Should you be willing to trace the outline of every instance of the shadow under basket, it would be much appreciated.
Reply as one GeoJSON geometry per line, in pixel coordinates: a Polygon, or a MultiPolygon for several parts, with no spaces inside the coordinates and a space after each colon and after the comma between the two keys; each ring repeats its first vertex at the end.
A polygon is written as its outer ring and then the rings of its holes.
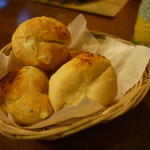
{"type": "MultiPolygon", "coordinates": [[[[71,135],[88,128],[97,124],[107,122],[121,115],[126,112],[130,109],[134,108],[136,105],[140,103],[143,98],[147,93],[150,87],[150,62],[149,62],[139,82],[127,92],[126,93],[123,97],[121,97],[119,101],[110,106],[104,110],[100,112],[93,115],[87,117],[83,117],[74,122],[74,123],[52,126],[44,128],[31,130],[32,129],[27,129],[16,127],[7,123],[2,120],[0,120],[0,133],[10,138],[19,139],[35,139],[48,140],[52,140],[62,138],[71,135]]],[[[102,33],[96,32],[92,32],[95,37],[101,42],[108,36],[115,38],[116,38],[122,42],[130,45],[134,45],[133,44],[127,41],[120,39],[117,37],[110,35],[109,35],[102,33]]],[[[7,44],[1,51],[7,54],[10,52],[11,48],[11,44],[7,44]]]]}

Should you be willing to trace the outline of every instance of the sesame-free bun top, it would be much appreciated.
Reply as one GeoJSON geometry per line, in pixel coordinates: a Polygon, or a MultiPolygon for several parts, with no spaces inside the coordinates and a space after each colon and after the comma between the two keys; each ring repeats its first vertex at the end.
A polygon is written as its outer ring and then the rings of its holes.
{"type": "Polygon", "coordinates": [[[67,58],[69,54],[67,47],[71,40],[71,37],[69,32],[64,24],[57,20],[53,18],[43,16],[41,17],[37,17],[30,19],[27,20],[18,26],[12,37],[12,47],[14,55],[24,64],[27,65],[32,65],[44,70],[50,70],[55,68],[64,62],[67,58]]]}
{"type": "Polygon", "coordinates": [[[86,97],[98,103],[103,106],[106,106],[112,103],[113,100],[117,93],[117,79],[115,71],[111,65],[110,61],[104,57],[98,54],[93,54],[85,52],[80,54],[59,68],[56,73],[51,76],[49,83],[49,98],[51,99],[51,103],[54,109],[54,111],[57,111],[61,109],[66,107],[75,105],[79,103],[84,97],[86,97]]]}
{"type": "Polygon", "coordinates": [[[35,123],[44,119],[51,115],[53,113],[53,109],[51,105],[50,101],[48,97],[48,78],[45,73],[40,70],[39,69],[32,66],[26,66],[24,67],[16,70],[10,73],[0,82],[1,94],[1,100],[2,98],[1,104],[3,109],[7,114],[10,113],[13,117],[16,122],[28,125],[35,123]]]}

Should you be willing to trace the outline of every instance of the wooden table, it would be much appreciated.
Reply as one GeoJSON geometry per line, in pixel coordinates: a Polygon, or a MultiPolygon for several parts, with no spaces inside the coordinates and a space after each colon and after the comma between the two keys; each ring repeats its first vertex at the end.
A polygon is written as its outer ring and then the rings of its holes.
{"type": "MultiPolygon", "coordinates": [[[[142,102],[137,107],[118,118],[106,124],[98,125],[66,138],[58,140],[52,141],[32,141],[12,140],[0,135],[0,150],[81,150],[120,150],[150,150],[150,94],[149,92],[142,102]]],[[[18,24],[27,19],[32,17],[39,16],[43,15],[53,17],[61,21],[65,24],[67,24],[77,16],[81,12],[46,5],[20,0],[0,0],[0,48],[2,48],[6,43],[10,42],[12,35],[18,24]]],[[[83,13],[87,20],[89,29],[103,32],[116,35],[122,38],[127,40],[131,40],[133,35],[137,12],[139,5],[140,1],[136,0],[131,0],[120,12],[115,18],[111,18],[85,13],[83,13]]]]}

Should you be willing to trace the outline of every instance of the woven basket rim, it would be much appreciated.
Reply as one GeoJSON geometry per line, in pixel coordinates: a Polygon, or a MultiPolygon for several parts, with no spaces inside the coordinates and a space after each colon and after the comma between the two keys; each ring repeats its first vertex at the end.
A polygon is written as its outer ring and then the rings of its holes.
{"type": "MultiPolygon", "coordinates": [[[[1,120],[0,121],[0,133],[10,138],[21,139],[43,139],[52,140],[68,136],[78,132],[95,125],[97,124],[106,122],[118,117],[119,116],[126,112],[130,109],[134,107],[141,102],[141,101],[148,91],[150,87],[150,62],[149,62],[145,71],[139,82],[132,88],[116,103],[109,107],[105,110],[102,112],[95,114],[91,116],[81,118],[80,120],[76,122],[71,125],[60,126],[52,127],[46,129],[36,130],[18,128],[8,124],[1,120]]],[[[103,39],[107,38],[105,37],[107,36],[111,37],[116,38],[122,42],[126,43],[127,44],[134,45],[134,44],[127,41],[114,36],[103,33],[93,31],[92,33],[94,34],[96,38],[103,39]]],[[[11,48],[11,42],[1,49],[1,51],[7,54],[10,52],[8,52],[11,48]]]]}

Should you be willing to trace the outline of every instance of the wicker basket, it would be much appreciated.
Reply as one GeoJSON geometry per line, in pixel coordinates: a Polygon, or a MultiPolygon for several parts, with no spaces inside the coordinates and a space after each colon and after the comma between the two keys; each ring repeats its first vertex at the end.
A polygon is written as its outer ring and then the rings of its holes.
{"type": "MultiPolygon", "coordinates": [[[[103,112],[97,113],[91,116],[85,117],[82,118],[70,125],[65,125],[53,126],[35,130],[31,130],[19,128],[8,124],[0,120],[0,133],[8,137],[18,139],[37,139],[48,140],[52,140],[65,137],[73,134],[90,127],[100,123],[103,123],[111,120],[121,115],[126,112],[130,109],[134,107],[141,102],[141,101],[148,91],[150,87],[150,63],[149,63],[143,75],[138,83],[131,89],[116,103],[104,110],[103,112]]],[[[95,36],[100,42],[104,40],[108,35],[102,33],[92,32],[95,36]]],[[[11,49],[11,44],[7,44],[2,50],[5,54],[8,54],[11,49]]],[[[119,39],[121,41],[128,44],[133,44],[129,42],[119,39]]],[[[114,36],[110,37],[116,38],[118,38],[114,36]]]]}

